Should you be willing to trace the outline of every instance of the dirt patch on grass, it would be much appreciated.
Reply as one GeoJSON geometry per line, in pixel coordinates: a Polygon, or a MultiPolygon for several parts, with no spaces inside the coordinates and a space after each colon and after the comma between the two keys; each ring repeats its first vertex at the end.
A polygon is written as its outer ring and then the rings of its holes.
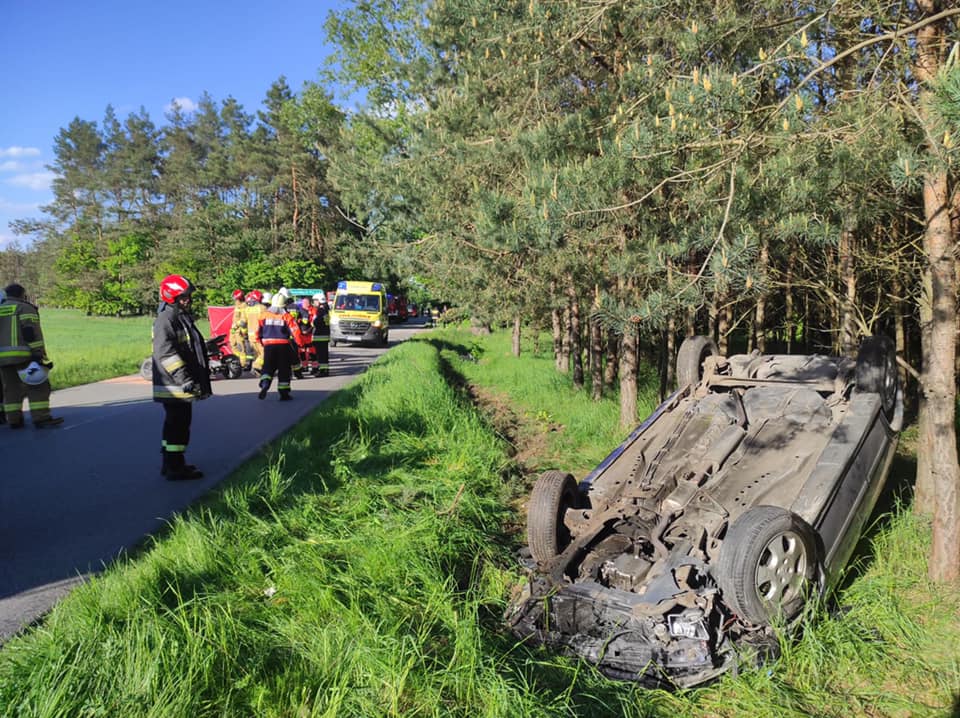
{"type": "Polygon", "coordinates": [[[529,420],[514,411],[509,398],[473,384],[468,384],[467,389],[473,403],[484,415],[494,429],[512,448],[511,455],[531,485],[541,459],[547,455],[549,450],[547,434],[539,422],[529,420]]]}

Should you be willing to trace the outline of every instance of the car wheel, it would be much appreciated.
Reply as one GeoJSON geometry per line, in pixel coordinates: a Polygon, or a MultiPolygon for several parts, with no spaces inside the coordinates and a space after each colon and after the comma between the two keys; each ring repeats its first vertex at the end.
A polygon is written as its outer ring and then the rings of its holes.
{"type": "Polygon", "coordinates": [[[142,361],[139,369],[139,373],[142,378],[148,381],[153,381],[153,361],[151,356],[142,361]]]}
{"type": "Polygon", "coordinates": [[[872,336],[864,339],[861,343],[856,362],[856,388],[858,392],[877,393],[880,397],[883,410],[888,419],[892,418],[895,412],[898,387],[898,377],[896,363],[896,352],[892,341],[886,336],[872,336]]]}
{"type": "Polygon", "coordinates": [[[570,541],[570,533],[563,520],[566,510],[577,507],[578,489],[575,479],[571,474],[550,469],[539,476],[532,491],[528,509],[527,531],[528,541],[532,556],[539,562],[547,560],[561,553],[570,541]]]}
{"type": "Polygon", "coordinates": [[[750,623],[768,625],[778,617],[789,621],[801,611],[810,585],[814,578],[816,565],[816,543],[813,529],[797,515],[780,507],[759,506],[748,510],[733,522],[724,538],[718,562],[716,578],[727,606],[742,619],[750,623]]]}
{"type": "Polygon", "coordinates": [[[676,365],[676,374],[678,386],[685,386],[689,384],[697,384],[703,378],[703,362],[709,356],[718,356],[719,352],[715,343],[711,338],[699,335],[686,338],[682,343],[678,353],[676,365]]]}
{"type": "Polygon", "coordinates": [[[241,377],[243,372],[243,368],[239,358],[233,355],[229,355],[223,358],[222,370],[225,377],[229,379],[235,379],[241,377]]]}

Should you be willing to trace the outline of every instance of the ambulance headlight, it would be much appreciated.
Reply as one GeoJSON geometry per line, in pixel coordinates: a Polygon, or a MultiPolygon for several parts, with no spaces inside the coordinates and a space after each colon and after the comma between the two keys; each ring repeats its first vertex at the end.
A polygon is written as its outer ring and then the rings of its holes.
{"type": "Polygon", "coordinates": [[[377,320],[373,322],[373,327],[377,328],[381,328],[383,326],[383,322],[381,320],[377,320]]]}

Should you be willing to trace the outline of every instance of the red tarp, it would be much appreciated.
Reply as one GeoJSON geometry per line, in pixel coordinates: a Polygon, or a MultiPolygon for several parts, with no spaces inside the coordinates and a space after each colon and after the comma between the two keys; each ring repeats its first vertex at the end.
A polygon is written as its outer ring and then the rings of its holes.
{"type": "Polygon", "coordinates": [[[233,307],[208,307],[207,309],[210,326],[210,338],[223,334],[226,335],[229,342],[229,334],[233,319],[233,307]]]}

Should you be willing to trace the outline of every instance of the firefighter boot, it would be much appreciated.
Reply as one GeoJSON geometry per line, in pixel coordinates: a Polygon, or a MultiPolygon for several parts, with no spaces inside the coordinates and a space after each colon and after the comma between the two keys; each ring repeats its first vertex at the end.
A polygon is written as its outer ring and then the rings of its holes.
{"type": "Polygon", "coordinates": [[[195,466],[190,464],[186,464],[183,452],[172,452],[164,451],[163,456],[163,464],[161,472],[166,479],[172,481],[201,479],[204,473],[195,466]]]}
{"type": "Polygon", "coordinates": [[[265,399],[269,389],[270,384],[270,380],[262,378],[259,383],[258,399],[265,399]]]}
{"type": "Polygon", "coordinates": [[[292,397],[289,389],[285,390],[279,390],[279,401],[290,401],[294,397],[292,397]]]}

